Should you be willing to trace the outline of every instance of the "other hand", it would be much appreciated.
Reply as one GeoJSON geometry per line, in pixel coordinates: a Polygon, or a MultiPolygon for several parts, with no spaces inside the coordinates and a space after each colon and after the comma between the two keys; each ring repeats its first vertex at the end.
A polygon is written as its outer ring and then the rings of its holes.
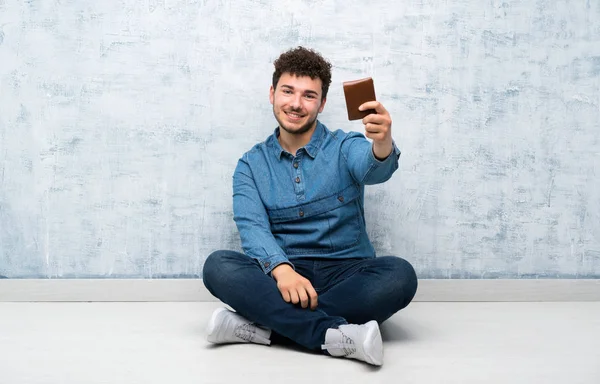
{"type": "Polygon", "coordinates": [[[288,264],[281,264],[272,270],[272,275],[277,282],[277,286],[283,298],[286,302],[296,304],[300,303],[303,309],[310,307],[313,311],[317,306],[318,296],[310,281],[299,274],[288,264]]]}

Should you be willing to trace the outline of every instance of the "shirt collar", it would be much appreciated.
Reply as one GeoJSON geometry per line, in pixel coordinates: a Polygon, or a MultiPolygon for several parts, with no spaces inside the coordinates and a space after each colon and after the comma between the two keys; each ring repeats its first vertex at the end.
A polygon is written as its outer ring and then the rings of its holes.
{"type": "MultiPolygon", "coordinates": [[[[317,124],[314,131],[308,144],[303,147],[309,156],[314,159],[316,156],[320,148],[324,138],[325,133],[325,129],[323,125],[317,119],[317,124]]],[[[271,144],[273,148],[274,153],[278,160],[280,160],[282,155],[286,152],[281,146],[278,139],[280,129],[278,126],[274,131],[273,135],[270,138],[271,144]]]]}

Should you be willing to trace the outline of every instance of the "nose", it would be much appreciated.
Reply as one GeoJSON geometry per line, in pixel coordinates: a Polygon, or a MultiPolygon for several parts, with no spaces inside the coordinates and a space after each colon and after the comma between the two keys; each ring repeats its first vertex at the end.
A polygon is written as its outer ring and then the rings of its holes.
{"type": "Polygon", "coordinates": [[[290,105],[292,109],[296,110],[300,110],[301,108],[301,95],[294,95],[290,101],[290,105]]]}

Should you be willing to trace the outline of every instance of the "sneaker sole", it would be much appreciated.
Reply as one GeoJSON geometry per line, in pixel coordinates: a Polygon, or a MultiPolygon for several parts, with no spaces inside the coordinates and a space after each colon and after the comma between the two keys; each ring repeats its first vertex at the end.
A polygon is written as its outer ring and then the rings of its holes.
{"type": "Polygon", "coordinates": [[[229,311],[225,308],[220,308],[216,310],[215,310],[212,315],[209,321],[209,323],[207,327],[207,340],[212,343],[220,343],[216,340],[218,340],[217,334],[214,334],[217,332],[217,328],[218,320],[222,313],[229,311]]]}
{"type": "Polygon", "coordinates": [[[367,362],[373,365],[381,366],[383,363],[383,346],[382,339],[379,327],[377,322],[373,320],[365,324],[369,328],[363,345],[363,349],[367,362]],[[368,353],[367,351],[371,351],[373,353],[368,353]]]}

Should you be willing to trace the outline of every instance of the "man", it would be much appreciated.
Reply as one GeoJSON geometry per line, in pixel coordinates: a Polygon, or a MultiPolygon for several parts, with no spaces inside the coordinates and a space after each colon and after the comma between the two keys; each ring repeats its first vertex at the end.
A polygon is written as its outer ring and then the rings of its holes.
{"type": "Polygon", "coordinates": [[[212,253],[204,263],[203,282],[211,293],[237,312],[222,308],[215,311],[208,325],[208,340],[213,343],[251,342],[268,345],[274,342],[290,340],[307,348],[335,357],[348,357],[376,365],[383,364],[383,348],[379,325],[412,301],[417,288],[417,278],[413,267],[405,260],[395,256],[377,257],[366,231],[363,205],[364,186],[387,181],[397,169],[400,152],[392,139],[390,115],[383,105],[375,101],[362,104],[360,110],[373,109],[377,112],[362,119],[368,139],[356,132],[331,131],[316,118],[323,111],[331,78],[331,64],[315,51],[299,47],[283,53],[276,61],[270,97],[274,115],[279,125],[274,134],[245,153],[238,163],[233,176],[233,210],[244,253],[223,250],[212,253]]]}

